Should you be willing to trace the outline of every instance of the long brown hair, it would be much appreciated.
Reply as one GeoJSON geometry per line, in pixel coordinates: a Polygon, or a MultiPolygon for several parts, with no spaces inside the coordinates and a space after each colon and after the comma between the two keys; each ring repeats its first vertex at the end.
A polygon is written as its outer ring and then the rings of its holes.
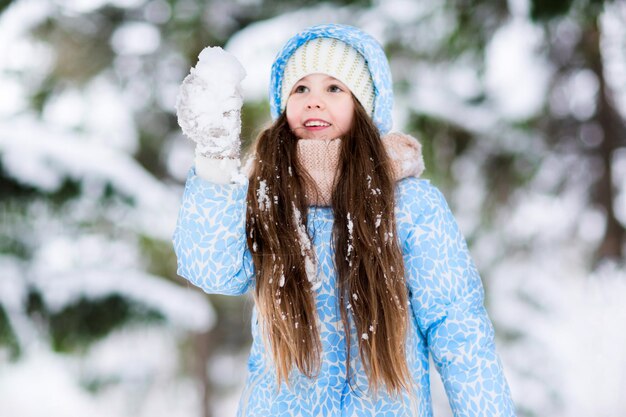
{"type": "MultiPolygon", "coordinates": [[[[391,165],[377,128],[354,96],[355,111],[351,128],[342,140],[338,169],[331,203],[334,216],[333,235],[341,314],[347,341],[347,378],[350,382],[350,329],[355,326],[358,337],[360,357],[368,376],[369,388],[375,393],[382,384],[391,395],[409,388],[411,378],[406,361],[405,347],[408,324],[408,299],[402,253],[397,240],[394,210],[394,181],[391,165]]],[[[293,364],[305,375],[313,378],[319,370],[322,350],[319,331],[316,324],[316,310],[314,294],[307,272],[315,255],[306,230],[308,207],[305,185],[314,183],[297,158],[297,138],[289,128],[284,112],[273,125],[261,132],[255,144],[247,198],[248,208],[246,222],[247,239],[256,271],[255,299],[264,336],[269,345],[276,368],[279,386],[283,380],[287,380],[293,364]]]]}

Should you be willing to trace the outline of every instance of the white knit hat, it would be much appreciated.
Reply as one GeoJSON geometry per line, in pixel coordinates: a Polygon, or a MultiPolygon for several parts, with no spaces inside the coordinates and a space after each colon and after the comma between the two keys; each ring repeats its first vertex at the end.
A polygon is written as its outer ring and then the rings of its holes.
{"type": "Polygon", "coordinates": [[[322,37],[309,40],[297,49],[289,58],[285,67],[281,95],[281,111],[284,109],[293,86],[304,76],[315,73],[321,73],[332,76],[346,85],[356,97],[369,115],[373,115],[374,105],[374,86],[368,66],[363,56],[355,49],[342,41],[332,38],[326,38],[322,37]]]}

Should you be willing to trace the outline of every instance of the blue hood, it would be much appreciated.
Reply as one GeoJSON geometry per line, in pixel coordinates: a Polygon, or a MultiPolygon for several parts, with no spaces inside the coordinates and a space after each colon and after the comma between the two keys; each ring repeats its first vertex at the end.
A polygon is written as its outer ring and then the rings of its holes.
{"type": "Polygon", "coordinates": [[[281,103],[281,90],[285,66],[289,58],[297,48],[311,39],[322,38],[331,38],[340,40],[351,46],[364,56],[368,66],[373,82],[375,95],[373,120],[382,135],[388,133],[391,128],[392,122],[391,113],[393,105],[393,94],[390,68],[384,52],[380,44],[371,36],[357,28],[348,25],[332,24],[327,24],[308,28],[294,36],[289,40],[278,54],[272,66],[269,96],[272,117],[274,121],[280,115],[281,103]]]}

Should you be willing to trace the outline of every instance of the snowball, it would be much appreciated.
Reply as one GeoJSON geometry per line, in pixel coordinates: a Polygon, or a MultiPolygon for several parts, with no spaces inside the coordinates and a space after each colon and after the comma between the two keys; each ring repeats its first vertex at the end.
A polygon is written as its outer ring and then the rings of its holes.
{"type": "Polygon", "coordinates": [[[176,105],[178,121],[184,134],[199,144],[197,150],[201,155],[212,157],[239,157],[241,122],[240,113],[243,102],[240,83],[247,73],[236,58],[218,47],[207,47],[201,53],[197,65],[183,81],[180,87],[176,105]]]}
{"type": "Polygon", "coordinates": [[[216,91],[220,90],[231,91],[235,89],[247,75],[245,70],[241,64],[235,56],[225,51],[220,47],[205,47],[199,55],[199,60],[192,72],[204,80],[208,83],[216,86],[216,91]]]}

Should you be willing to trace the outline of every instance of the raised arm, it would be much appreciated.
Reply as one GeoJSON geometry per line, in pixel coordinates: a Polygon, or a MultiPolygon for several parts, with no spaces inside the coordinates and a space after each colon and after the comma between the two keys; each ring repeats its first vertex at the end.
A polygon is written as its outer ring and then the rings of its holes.
{"type": "Polygon", "coordinates": [[[190,72],[181,85],[176,105],[178,120],[184,134],[196,143],[196,163],[188,175],[173,241],[176,254],[179,274],[208,293],[236,295],[245,293],[254,282],[251,257],[246,245],[245,224],[247,181],[238,173],[239,163],[242,97],[240,83],[245,76],[245,71],[237,59],[220,48],[205,48],[200,54],[198,64],[190,72]]]}
{"type": "Polygon", "coordinates": [[[441,376],[455,417],[482,416],[507,417],[514,416],[515,412],[509,389],[495,345],[494,330],[484,306],[484,291],[478,271],[471,257],[464,239],[442,193],[427,181],[417,179],[409,189],[415,194],[411,212],[412,221],[405,245],[405,257],[411,305],[420,330],[425,335],[437,369],[441,376]]]}
{"type": "Polygon", "coordinates": [[[241,295],[254,285],[252,259],[247,247],[245,229],[246,197],[247,186],[238,184],[217,184],[209,182],[197,176],[193,167],[189,172],[173,239],[174,247],[177,258],[178,274],[209,293],[216,293],[228,295],[241,295]]]}

